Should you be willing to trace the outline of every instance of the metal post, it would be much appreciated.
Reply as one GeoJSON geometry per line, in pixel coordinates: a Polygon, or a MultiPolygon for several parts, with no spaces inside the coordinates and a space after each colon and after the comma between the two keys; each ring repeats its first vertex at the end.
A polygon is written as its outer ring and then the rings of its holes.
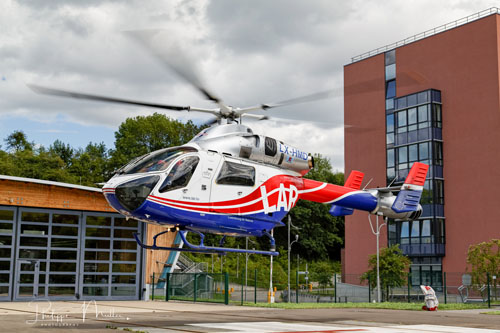
{"type": "Polygon", "coordinates": [[[226,272],[224,273],[225,283],[225,304],[228,305],[229,303],[229,277],[228,272],[226,272]]]}
{"type": "Polygon", "coordinates": [[[299,288],[298,290],[299,286],[299,272],[297,268],[296,275],[296,302],[298,305],[299,301],[299,288]]]}
{"type": "Polygon", "coordinates": [[[407,296],[408,300],[408,303],[410,303],[410,299],[411,287],[410,288],[411,284],[411,274],[412,273],[408,272],[407,278],[407,282],[408,298],[407,296]]]}
{"type": "MultiPolygon", "coordinates": [[[[249,252],[245,253],[245,287],[245,302],[247,298],[247,290],[248,280],[247,276],[248,268],[248,256],[250,255],[247,253],[249,252]]],[[[248,236],[246,238],[246,245],[245,249],[248,251],[248,236]]]]}
{"type": "Polygon", "coordinates": [[[254,302],[256,305],[257,301],[257,269],[255,269],[254,274],[254,302]]]}
{"type": "MultiPolygon", "coordinates": [[[[369,275],[368,277],[368,300],[370,304],[371,302],[371,283],[369,275]]],[[[335,301],[336,302],[337,302],[336,298],[335,301]]]]}
{"type": "MultiPolygon", "coordinates": [[[[298,233],[295,237],[295,240],[292,242],[290,242],[290,229],[292,225],[291,221],[291,217],[292,216],[288,215],[288,252],[288,277],[287,281],[288,281],[287,289],[288,293],[287,301],[289,304],[290,300],[290,293],[291,289],[290,284],[290,259],[292,244],[293,244],[298,241],[298,233]]],[[[294,228],[298,229],[300,228],[298,228],[294,226],[294,228]]],[[[297,269],[298,271],[298,266],[297,269]]]]}
{"type": "Polygon", "coordinates": [[[446,272],[443,272],[443,277],[444,291],[443,289],[444,293],[444,303],[447,304],[447,289],[446,276],[446,272]]]}
{"type": "Polygon", "coordinates": [[[337,277],[336,279],[337,274],[335,272],[334,275],[334,292],[335,302],[336,304],[337,292],[337,277]]]}
{"type": "Polygon", "coordinates": [[[368,218],[370,225],[373,234],[376,235],[376,248],[377,246],[376,253],[376,261],[377,265],[376,269],[377,275],[377,302],[380,303],[381,301],[380,276],[379,267],[379,241],[380,231],[383,226],[387,224],[387,219],[386,217],[385,222],[380,225],[379,226],[378,215],[376,217],[376,229],[374,230],[371,220],[371,218],[370,214],[368,214],[368,218]]]}
{"type": "MultiPolygon", "coordinates": [[[[241,278],[241,305],[243,305],[244,300],[243,295],[244,297],[244,287],[243,289],[244,285],[243,286],[244,282],[244,276],[242,273],[241,278]]],[[[246,302],[246,299],[245,300],[246,302]]]]}
{"type": "Polygon", "coordinates": [[[195,272],[194,277],[194,302],[198,301],[197,300],[197,275],[195,272]]]}
{"type": "MultiPolygon", "coordinates": [[[[274,303],[273,290],[273,286],[272,282],[273,274],[272,275],[273,269],[273,257],[274,256],[270,255],[270,284],[269,288],[270,298],[270,303],[274,303]]],[[[273,237],[273,230],[271,230],[271,237],[273,237]]]]}
{"type": "Polygon", "coordinates": [[[379,264],[379,239],[380,231],[379,233],[378,215],[376,218],[376,226],[377,230],[376,237],[376,260],[377,268],[376,266],[377,278],[377,302],[380,303],[381,301],[380,279],[379,264]]]}
{"type": "Polygon", "coordinates": [[[153,271],[152,280],[152,299],[154,302],[154,298],[155,284],[155,274],[153,271]]]}
{"type": "Polygon", "coordinates": [[[491,274],[487,273],[487,291],[488,295],[487,293],[488,301],[488,308],[491,308],[490,295],[490,275],[491,274]]]}
{"type": "Polygon", "coordinates": [[[170,281],[170,273],[167,273],[166,276],[166,288],[165,301],[169,301],[169,297],[170,281]]]}
{"type": "Polygon", "coordinates": [[[290,253],[291,249],[290,238],[290,222],[291,218],[289,214],[288,217],[288,243],[287,241],[288,246],[287,257],[288,263],[287,286],[287,294],[288,292],[287,298],[287,302],[290,303],[290,297],[291,293],[290,284],[290,253]]]}

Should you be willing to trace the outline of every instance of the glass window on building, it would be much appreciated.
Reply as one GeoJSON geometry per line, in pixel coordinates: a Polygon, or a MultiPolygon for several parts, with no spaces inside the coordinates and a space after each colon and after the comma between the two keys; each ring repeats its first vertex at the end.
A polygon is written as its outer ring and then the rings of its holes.
{"type": "Polygon", "coordinates": [[[437,128],[442,128],[442,118],[441,105],[437,104],[433,104],[433,126],[437,128]]]}
{"type": "Polygon", "coordinates": [[[428,180],[425,181],[421,198],[421,204],[432,204],[433,202],[433,196],[432,181],[428,179],[428,180]]]}
{"type": "Polygon", "coordinates": [[[386,83],[386,99],[393,98],[396,96],[396,82],[395,80],[391,80],[387,82],[386,83]]]}
{"type": "Polygon", "coordinates": [[[427,219],[422,221],[421,222],[422,225],[421,230],[421,243],[427,244],[429,243],[433,243],[431,236],[431,220],[427,219]]]}
{"type": "Polygon", "coordinates": [[[411,244],[419,244],[420,242],[420,222],[419,220],[415,220],[411,222],[411,241],[410,239],[411,244]]]}
{"type": "Polygon", "coordinates": [[[406,146],[402,146],[404,147],[397,148],[398,154],[398,169],[407,169],[408,167],[408,147],[406,146]]]}
{"type": "Polygon", "coordinates": [[[417,130],[417,108],[410,108],[408,111],[408,131],[412,131],[417,130]]]}
{"type": "Polygon", "coordinates": [[[419,129],[426,128],[430,127],[429,117],[428,110],[429,109],[428,105],[422,105],[418,107],[418,127],[419,129]]]}
{"type": "Polygon", "coordinates": [[[409,244],[409,221],[405,221],[401,223],[400,242],[400,244],[409,244]]]}
{"type": "Polygon", "coordinates": [[[387,51],[385,54],[385,65],[387,66],[393,64],[395,64],[396,60],[395,49],[393,50],[387,51]]]}
{"type": "Polygon", "coordinates": [[[385,67],[385,76],[386,80],[392,80],[396,78],[396,64],[394,63],[386,66],[385,67]]]}
{"type": "Polygon", "coordinates": [[[418,93],[417,98],[417,103],[420,104],[426,103],[429,102],[429,91],[425,91],[418,93]]]}
{"type": "Polygon", "coordinates": [[[442,166],[443,164],[443,157],[442,142],[435,142],[437,141],[433,142],[433,164],[436,165],[442,166]]]}
{"type": "Polygon", "coordinates": [[[412,106],[417,105],[417,94],[412,94],[407,96],[407,103],[408,107],[412,106]]]}

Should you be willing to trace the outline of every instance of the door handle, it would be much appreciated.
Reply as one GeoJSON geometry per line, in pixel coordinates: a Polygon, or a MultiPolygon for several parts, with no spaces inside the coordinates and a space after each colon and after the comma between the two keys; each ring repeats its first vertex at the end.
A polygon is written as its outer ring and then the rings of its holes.
{"type": "Polygon", "coordinates": [[[182,192],[185,193],[189,190],[187,189],[183,189],[182,192]]]}

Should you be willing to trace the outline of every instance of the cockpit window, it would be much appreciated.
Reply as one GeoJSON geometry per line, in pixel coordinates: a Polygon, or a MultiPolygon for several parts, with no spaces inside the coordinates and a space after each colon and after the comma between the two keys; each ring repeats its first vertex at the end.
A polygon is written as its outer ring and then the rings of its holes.
{"type": "Polygon", "coordinates": [[[169,148],[161,150],[156,151],[136,159],[130,163],[125,167],[119,171],[119,173],[126,174],[142,173],[156,171],[161,171],[166,170],[172,161],[179,156],[186,153],[198,151],[194,148],[190,147],[177,147],[175,148],[169,148]]]}
{"type": "Polygon", "coordinates": [[[251,166],[226,161],[223,165],[219,174],[216,181],[217,184],[229,185],[252,186],[255,184],[255,168],[251,166]]]}
{"type": "Polygon", "coordinates": [[[187,186],[199,162],[199,158],[196,156],[189,156],[176,162],[172,169],[169,173],[167,177],[159,189],[159,192],[162,193],[185,187],[187,186]]]}

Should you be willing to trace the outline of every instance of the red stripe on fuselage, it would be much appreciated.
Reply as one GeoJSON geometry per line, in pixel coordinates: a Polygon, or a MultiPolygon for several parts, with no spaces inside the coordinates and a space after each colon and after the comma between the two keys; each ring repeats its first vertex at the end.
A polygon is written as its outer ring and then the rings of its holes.
{"type": "Polygon", "coordinates": [[[308,179],[303,179],[303,187],[302,192],[299,196],[300,199],[322,203],[326,203],[336,199],[348,193],[356,191],[355,189],[317,181],[308,179]]]}
{"type": "MultiPolygon", "coordinates": [[[[263,211],[264,206],[261,187],[265,186],[268,207],[277,206],[280,199],[280,186],[282,183],[285,191],[289,191],[292,184],[298,191],[298,198],[310,201],[325,203],[330,202],[342,196],[355,190],[350,188],[316,181],[287,175],[277,175],[269,179],[245,197],[231,200],[214,202],[204,202],[175,200],[158,196],[149,195],[149,200],[176,208],[209,213],[209,212],[227,214],[246,214],[259,212],[263,211]]],[[[290,209],[297,203],[295,201],[291,203],[287,201],[290,209]]],[[[285,194],[281,193],[281,195],[287,195],[286,200],[290,199],[288,196],[290,192],[286,192],[285,194]]],[[[213,185],[216,186],[231,186],[229,185],[213,185]]]]}

